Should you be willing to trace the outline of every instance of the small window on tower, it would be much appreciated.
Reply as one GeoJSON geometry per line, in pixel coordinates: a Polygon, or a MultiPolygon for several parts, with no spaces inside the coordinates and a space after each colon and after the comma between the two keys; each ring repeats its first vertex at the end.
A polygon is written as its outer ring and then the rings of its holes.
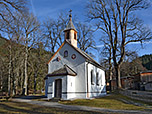
{"type": "Polygon", "coordinates": [[[76,31],[74,34],[74,39],[76,40],[77,39],[76,35],[76,31]]]}
{"type": "Polygon", "coordinates": [[[68,51],[66,51],[68,50],[64,51],[64,57],[68,57],[68,51]]]}
{"type": "Polygon", "coordinates": [[[69,39],[69,30],[67,33],[67,39],[69,39]]]}

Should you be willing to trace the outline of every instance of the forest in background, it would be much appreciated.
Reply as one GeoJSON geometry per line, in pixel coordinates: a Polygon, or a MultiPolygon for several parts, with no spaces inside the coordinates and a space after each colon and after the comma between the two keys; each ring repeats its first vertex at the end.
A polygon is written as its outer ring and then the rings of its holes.
{"type": "MultiPolygon", "coordinates": [[[[12,66],[10,86],[11,86],[11,94],[15,94],[13,95],[19,94],[17,95],[23,94],[23,89],[25,76],[24,71],[24,61],[25,59],[22,50],[25,48],[24,45],[16,44],[18,43],[9,40],[5,38],[0,37],[0,77],[0,91],[4,92],[8,92],[8,88],[9,64],[9,50],[8,45],[12,44],[12,55],[16,57],[11,61],[12,66]],[[22,51],[21,52],[18,52],[18,49],[22,51]]],[[[36,47],[31,49],[29,53],[30,53],[28,64],[28,83],[29,93],[41,93],[43,89],[44,92],[44,78],[46,75],[48,70],[47,63],[50,58],[52,55],[52,53],[45,50],[42,43],[41,43],[36,47]]]]}
{"type": "Polygon", "coordinates": [[[148,55],[144,55],[141,57],[140,58],[144,67],[148,70],[152,70],[152,54],[148,55]]]}

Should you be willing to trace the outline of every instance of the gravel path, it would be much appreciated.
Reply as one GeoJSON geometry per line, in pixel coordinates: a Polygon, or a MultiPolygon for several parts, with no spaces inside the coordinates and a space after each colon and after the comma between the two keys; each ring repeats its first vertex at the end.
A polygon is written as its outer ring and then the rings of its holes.
{"type": "Polygon", "coordinates": [[[23,102],[36,105],[50,107],[60,108],[70,110],[85,111],[90,111],[99,112],[112,113],[119,114],[117,113],[126,114],[138,114],[136,113],[141,114],[152,114],[152,112],[150,111],[146,111],[130,110],[118,110],[108,109],[93,107],[83,106],[67,105],[62,104],[55,102],[40,101],[30,100],[32,99],[18,98],[13,98],[12,101],[19,102],[23,102]]]}

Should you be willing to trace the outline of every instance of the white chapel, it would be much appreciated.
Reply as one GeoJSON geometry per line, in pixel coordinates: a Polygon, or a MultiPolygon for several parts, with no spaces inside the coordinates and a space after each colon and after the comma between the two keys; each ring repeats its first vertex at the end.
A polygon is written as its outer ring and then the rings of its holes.
{"type": "Polygon", "coordinates": [[[65,41],[51,58],[48,63],[48,73],[46,77],[45,78],[45,95],[46,95],[48,99],[57,98],[64,100],[77,99],[87,99],[101,96],[106,95],[106,94],[105,73],[104,68],[91,57],[86,53],[78,48],[77,45],[77,31],[73,24],[72,20],[72,16],[70,13],[69,17],[69,21],[64,31],[65,35],[65,41]]]}

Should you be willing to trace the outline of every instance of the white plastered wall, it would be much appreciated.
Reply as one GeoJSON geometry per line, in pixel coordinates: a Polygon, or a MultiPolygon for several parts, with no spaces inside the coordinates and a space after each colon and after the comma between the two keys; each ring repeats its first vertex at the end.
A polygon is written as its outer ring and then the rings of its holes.
{"type": "Polygon", "coordinates": [[[74,99],[76,97],[75,92],[75,76],[67,76],[67,99],[74,99]]]}
{"type": "MultiPolygon", "coordinates": [[[[55,80],[60,79],[62,80],[62,91],[63,93],[67,92],[67,85],[66,87],[67,83],[67,76],[55,76],[53,77],[48,77],[48,89],[47,98],[50,99],[54,98],[55,94],[55,80]]],[[[66,94],[62,94],[62,99],[66,99],[65,100],[67,99],[67,95],[66,94]]]]}
{"type": "Polygon", "coordinates": [[[87,97],[89,98],[96,97],[104,95],[106,95],[106,91],[105,76],[105,71],[91,64],[86,62],[87,65],[88,63],[87,67],[88,65],[88,96],[87,97]],[[96,75],[97,71],[99,75],[99,84],[96,84],[96,75]],[[94,82],[95,83],[91,84],[91,70],[93,70],[93,77],[94,82]]]}
{"type": "Polygon", "coordinates": [[[47,96],[48,90],[48,79],[45,79],[45,96],[47,96]]]}

